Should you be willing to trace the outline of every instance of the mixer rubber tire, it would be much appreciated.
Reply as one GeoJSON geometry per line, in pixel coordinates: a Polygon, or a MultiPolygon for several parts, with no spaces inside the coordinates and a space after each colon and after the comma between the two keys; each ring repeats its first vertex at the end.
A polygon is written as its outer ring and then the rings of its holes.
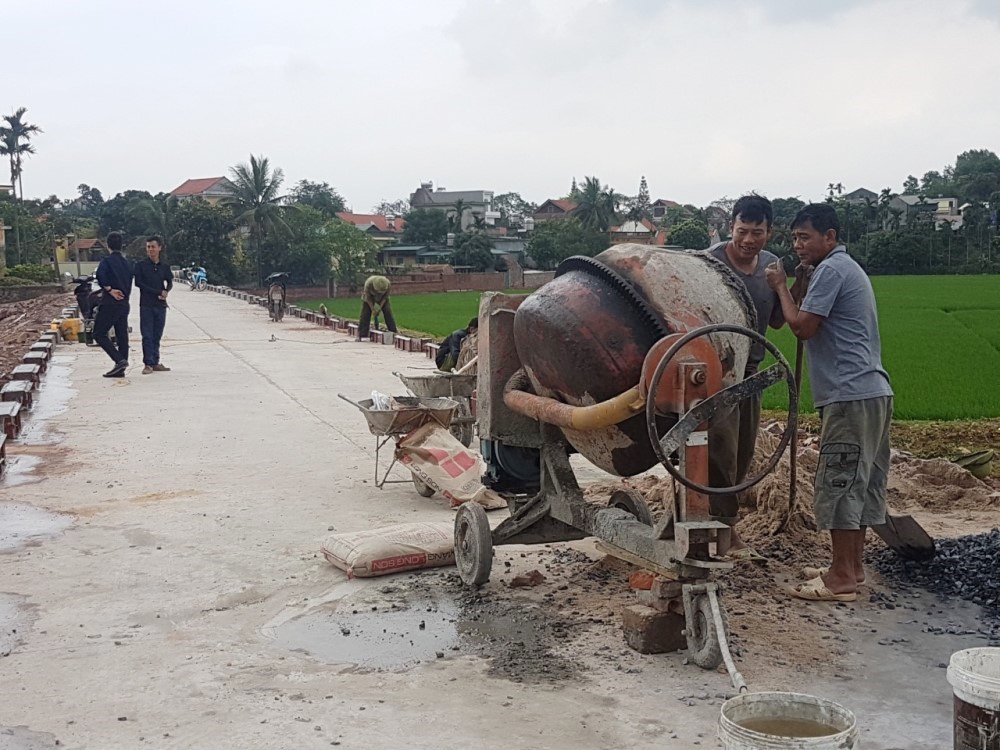
{"type": "MultiPolygon", "coordinates": [[[[723,659],[720,639],[716,629],[712,613],[711,602],[707,595],[698,595],[694,604],[692,621],[686,623],[688,635],[688,658],[696,665],[707,670],[713,670],[717,668],[723,663],[723,659]]],[[[725,611],[720,609],[724,626],[728,629],[725,611]]]]}
{"type": "Polygon", "coordinates": [[[654,520],[643,496],[635,490],[630,488],[622,488],[614,491],[609,501],[609,507],[618,508],[631,514],[640,522],[648,526],[654,526],[654,520]]]}
{"type": "Polygon", "coordinates": [[[493,549],[492,534],[485,509],[476,502],[467,502],[459,507],[455,520],[454,533],[456,565],[461,579],[466,585],[481,586],[489,580],[493,559],[493,549]]]}
{"type": "Polygon", "coordinates": [[[436,490],[425,483],[416,476],[414,473],[412,477],[413,484],[418,494],[423,497],[427,498],[431,497],[435,494],[436,490]]]}

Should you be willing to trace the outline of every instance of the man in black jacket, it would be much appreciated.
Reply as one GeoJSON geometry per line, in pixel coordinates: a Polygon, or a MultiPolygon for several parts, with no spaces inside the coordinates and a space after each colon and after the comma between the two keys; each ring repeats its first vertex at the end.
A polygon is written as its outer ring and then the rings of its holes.
{"type": "Polygon", "coordinates": [[[146,245],[147,258],[137,263],[135,270],[135,282],[140,291],[140,328],[142,340],[144,369],[141,374],[149,374],[153,372],[165,372],[171,369],[160,363],[160,343],[165,325],[167,306],[167,295],[172,289],[172,272],[167,264],[161,262],[162,240],[158,235],[152,235],[147,238],[146,245]]]}
{"type": "Polygon", "coordinates": [[[94,339],[115,363],[113,368],[103,376],[107,377],[123,377],[128,366],[128,318],[130,309],[129,302],[132,286],[133,270],[131,262],[121,254],[123,240],[120,232],[111,232],[106,240],[111,254],[100,261],[96,274],[98,282],[104,293],[94,323],[94,339]],[[115,332],[116,342],[112,345],[108,333],[113,328],[115,332]]]}

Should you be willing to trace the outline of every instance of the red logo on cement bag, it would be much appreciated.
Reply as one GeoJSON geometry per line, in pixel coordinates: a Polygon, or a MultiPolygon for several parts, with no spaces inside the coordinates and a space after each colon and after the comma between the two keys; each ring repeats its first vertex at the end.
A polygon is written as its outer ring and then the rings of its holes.
{"type": "Polygon", "coordinates": [[[372,561],[371,566],[371,571],[381,571],[397,569],[408,567],[419,567],[425,565],[427,561],[427,553],[415,553],[402,555],[372,561]]]}
{"type": "Polygon", "coordinates": [[[469,469],[476,465],[476,461],[468,452],[464,451],[457,452],[453,456],[447,451],[440,449],[429,448],[428,452],[435,462],[451,477],[456,478],[469,469]]]}

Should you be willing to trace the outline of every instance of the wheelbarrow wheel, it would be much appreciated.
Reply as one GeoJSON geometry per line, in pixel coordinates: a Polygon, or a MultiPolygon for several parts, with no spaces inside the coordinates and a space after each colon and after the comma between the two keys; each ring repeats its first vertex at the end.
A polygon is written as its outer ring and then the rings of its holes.
{"type": "MultiPolygon", "coordinates": [[[[721,643],[718,631],[715,625],[709,595],[702,594],[696,597],[691,618],[686,624],[686,632],[688,647],[688,658],[696,665],[707,670],[715,670],[723,661],[721,643]]],[[[727,628],[725,611],[720,608],[724,628],[727,628]]]]}
{"type": "Polygon", "coordinates": [[[420,496],[427,498],[432,497],[435,493],[435,489],[431,487],[418,478],[416,474],[412,474],[412,479],[415,489],[420,496]]]}
{"type": "Polygon", "coordinates": [[[486,511],[481,505],[470,501],[460,506],[456,515],[454,532],[456,566],[463,582],[467,585],[480,586],[489,580],[493,559],[493,550],[492,535],[486,511]]]}
{"type": "MultiPolygon", "coordinates": [[[[474,430],[475,424],[471,422],[464,422],[462,423],[454,423],[450,426],[449,430],[454,437],[466,447],[471,445],[474,435],[474,430]]],[[[468,404],[462,400],[458,400],[459,406],[455,412],[455,417],[466,418],[471,416],[468,404]]]]}

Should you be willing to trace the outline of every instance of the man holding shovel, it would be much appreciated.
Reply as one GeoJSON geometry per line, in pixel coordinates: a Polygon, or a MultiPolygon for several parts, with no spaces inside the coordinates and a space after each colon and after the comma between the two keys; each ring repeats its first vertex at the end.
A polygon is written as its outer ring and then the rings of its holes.
{"type": "Polygon", "coordinates": [[[802,209],[791,223],[793,246],[802,264],[815,267],[805,298],[799,306],[792,298],[782,266],[774,263],[767,268],[767,282],[778,294],[785,320],[797,338],[805,341],[814,403],[821,415],[820,457],[815,482],[815,510],[818,527],[830,531],[834,556],[830,567],[811,570],[812,578],[791,591],[796,597],[816,601],[855,601],[859,583],[864,582],[863,551],[867,527],[881,525],[886,521],[886,488],[890,460],[889,437],[893,393],[882,360],[875,297],[868,277],[839,241],[839,224],[835,209],[830,204],[811,204],[802,209]]]}
{"type": "Polygon", "coordinates": [[[363,301],[362,308],[359,319],[358,341],[369,338],[370,325],[373,318],[378,326],[377,318],[383,313],[388,330],[397,333],[397,328],[392,311],[389,296],[391,281],[385,276],[376,275],[368,278],[364,285],[362,297],[363,301]]]}

